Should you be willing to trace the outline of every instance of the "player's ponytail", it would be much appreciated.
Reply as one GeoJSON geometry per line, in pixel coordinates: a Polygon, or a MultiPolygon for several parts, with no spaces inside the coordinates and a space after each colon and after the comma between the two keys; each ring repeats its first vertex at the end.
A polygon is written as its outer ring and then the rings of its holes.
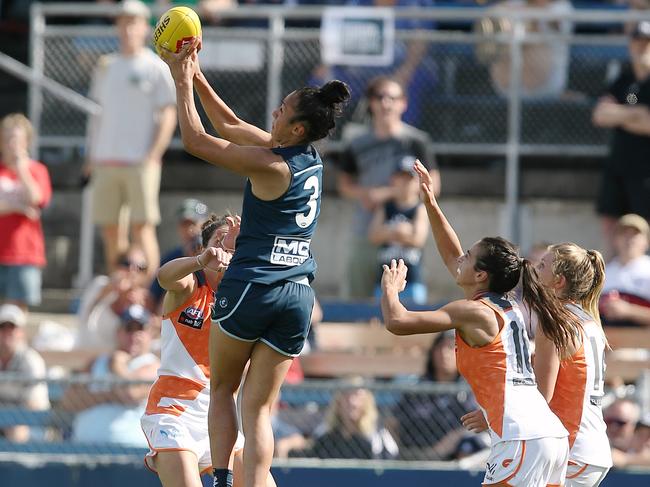
{"type": "Polygon", "coordinates": [[[306,87],[297,91],[298,101],[296,105],[296,113],[291,122],[302,122],[305,128],[305,142],[312,142],[325,138],[335,126],[335,119],[342,114],[343,107],[350,98],[350,91],[347,84],[338,80],[334,80],[327,83],[320,88],[306,87]]]}
{"type": "Polygon", "coordinates": [[[576,337],[576,332],[581,325],[577,317],[566,308],[561,301],[554,296],[551,291],[541,284],[533,264],[528,259],[522,259],[521,270],[522,298],[532,312],[537,315],[539,328],[546,337],[554,343],[560,357],[566,357],[569,345],[573,344],[576,337]]]}
{"type": "Polygon", "coordinates": [[[521,279],[522,289],[522,298],[532,312],[536,313],[539,319],[539,326],[545,336],[554,343],[560,355],[563,356],[574,336],[575,326],[579,326],[579,321],[571,312],[540,283],[536,272],[531,262],[526,259],[521,258],[515,245],[500,237],[489,237],[480,240],[480,250],[476,258],[476,269],[487,272],[489,280],[489,291],[499,294],[504,294],[514,289],[521,279]]]}

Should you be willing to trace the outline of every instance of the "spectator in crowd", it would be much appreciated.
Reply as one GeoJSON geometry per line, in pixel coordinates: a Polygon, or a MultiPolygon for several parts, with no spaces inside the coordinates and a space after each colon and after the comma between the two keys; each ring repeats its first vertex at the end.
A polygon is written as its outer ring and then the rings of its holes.
{"type": "MultiPolygon", "coordinates": [[[[524,43],[522,47],[521,94],[524,98],[558,97],[566,92],[569,62],[569,45],[562,38],[544,41],[524,43]]],[[[485,34],[493,34],[497,32],[510,32],[514,27],[509,20],[498,17],[499,12],[532,9],[544,9],[549,12],[564,16],[572,12],[572,6],[569,0],[504,0],[495,5],[488,16],[477,23],[478,30],[485,34]]],[[[494,89],[503,96],[508,96],[511,85],[510,77],[512,55],[508,44],[498,44],[490,41],[478,45],[477,56],[481,62],[488,64],[494,89]]],[[[545,35],[569,35],[572,30],[572,23],[567,20],[529,20],[525,26],[527,32],[545,35]]]]}
{"type": "MultiPolygon", "coordinates": [[[[394,425],[402,458],[410,460],[450,460],[455,454],[461,440],[466,434],[460,420],[461,416],[477,408],[470,392],[467,390],[462,392],[440,393],[409,392],[404,394],[393,411],[394,425]]],[[[464,383],[456,367],[455,346],[455,335],[453,331],[445,331],[437,334],[429,350],[424,374],[420,378],[420,383],[464,383]]]]}
{"type": "Polygon", "coordinates": [[[631,451],[633,444],[636,426],[640,418],[640,407],[636,402],[628,398],[618,399],[607,408],[603,414],[604,420],[607,425],[607,433],[612,449],[612,455],[615,466],[619,466],[621,459],[626,453],[631,451]]]}
{"type": "Polygon", "coordinates": [[[414,169],[415,158],[404,157],[398,164],[391,178],[392,198],[375,210],[369,229],[369,241],[379,247],[377,255],[375,296],[379,298],[381,294],[381,278],[383,271],[382,264],[390,264],[391,259],[403,259],[408,266],[406,289],[401,293],[402,298],[412,301],[417,304],[425,304],[427,297],[427,291],[423,276],[423,269],[421,265],[422,251],[427,239],[429,224],[426,210],[420,199],[419,179],[414,169]]]}
{"type": "MultiPolygon", "coordinates": [[[[407,123],[417,125],[421,123],[422,107],[426,106],[425,99],[431,92],[437,81],[436,64],[432,56],[428,56],[428,44],[420,40],[404,41],[398,38],[393,42],[394,48],[393,63],[387,66],[379,67],[358,64],[345,66],[337,65],[331,66],[320,64],[314,70],[309,84],[320,85],[332,79],[339,79],[349,84],[354,102],[357,95],[362,93],[371,79],[380,76],[391,77],[404,88],[410,103],[404,107],[403,117],[407,123]]],[[[371,6],[397,9],[418,7],[426,8],[434,3],[430,0],[345,0],[342,5],[367,7],[371,6]]],[[[410,18],[395,19],[395,29],[399,32],[435,29],[435,23],[430,20],[410,18]]],[[[382,38],[377,42],[383,42],[382,38]]],[[[350,32],[350,36],[355,34],[350,32]]]]}
{"type": "Polygon", "coordinates": [[[147,262],[143,250],[134,246],[118,258],[115,269],[110,276],[96,276],[82,294],[78,313],[79,323],[76,343],[76,347],[95,348],[112,348],[115,344],[115,333],[120,324],[120,316],[130,305],[135,304],[146,306],[149,291],[145,285],[148,281],[147,277],[147,262]]]}
{"type": "MultiPolygon", "coordinates": [[[[46,376],[46,368],[42,357],[34,350],[27,346],[24,331],[27,321],[26,315],[21,308],[13,304],[2,304],[0,308],[0,373],[14,373],[25,379],[42,378],[46,376]]],[[[42,411],[50,408],[46,383],[34,383],[26,384],[4,380],[0,385],[0,406],[7,407],[13,406],[32,411],[42,411]]],[[[21,425],[18,420],[15,426],[0,429],[0,437],[17,442],[24,442],[30,440],[30,428],[26,425],[21,425]]]]}
{"type": "Polygon", "coordinates": [[[362,385],[363,381],[359,378],[354,378],[349,380],[351,388],[342,389],[336,393],[330,405],[325,423],[322,428],[317,429],[315,440],[305,456],[323,458],[358,459],[395,459],[399,453],[397,444],[387,429],[381,425],[378,411],[373,393],[362,385]]]}
{"type": "Polygon", "coordinates": [[[116,21],[120,51],[100,58],[94,72],[89,96],[101,105],[103,113],[90,119],[88,134],[89,164],[86,170],[90,173],[94,197],[93,206],[95,222],[101,226],[107,271],[111,272],[119,254],[128,247],[128,234],[144,250],[151,278],[160,260],[156,226],[160,222],[159,195],[162,158],[168,146],[176,126],[175,91],[173,82],[166,66],[146,45],[149,37],[149,9],[137,0],[125,0],[116,21]],[[129,208],[130,230],[120,226],[120,214],[129,208]]]}
{"type": "Polygon", "coordinates": [[[373,124],[362,133],[348,141],[342,155],[337,184],[341,195],[357,203],[354,227],[354,237],[351,244],[348,268],[349,284],[349,296],[353,298],[367,298],[373,296],[376,283],[377,261],[376,248],[368,241],[368,228],[374,211],[394,197],[395,189],[389,184],[397,166],[404,159],[418,159],[429,168],[437,195],[440,188],[440,179],[428,135],[402,121],[402,117],[407,107],[407,101],[402,87],[397,80],[386,77],[378,77],[369,83],[366,94],[373,124]]]}
{"type": "Polygon", "coordinates": [[[130,305],[120,317],[120,325],[116,332],[117,348],[112,352],[101,355],[91,362],[86,372],[96,380],[86,385],[74,385],[67,389],[62,400],[62,408],[77,413],[73,423],[72,439],[77,442],[94,443],[110,443],[131,446],[147,447],[147,443],[140,426],[140,418],[144,412],[149,390],[151,384],[110,384],[109,381],[119,379],[154,381],[160,363],[158,357],[150,352],[151,335],[149,325],[151,316],[142,305],[130,305]]]}
{"type": "Polygon", "coordinates": [[[280,395],[278,395],[272,406],[271,413],[271,420],[275,445],[274,452],[274,457],[279,458],[287,458],[292,450],[303,450],[308,444],[307,440],[298,427],[285,419],[282,414],[279,407],[280,403],[280,395]]]}
{"type": "Polygon", "coordinates": [[[650,165],[648,161],[650,151],[650,22],[644,21],[637,24],[630,38],[629,51],[630,63],[622,69],[603,97],[598,102],[593,112],[593,123],[599,127],[614,129],[610,145],[610,153],[603,169],[597,203],[597,211],[601,218],[602,228],[607,247],[607,253],[611,253],[613,233],[618,218],[629,213],[635,213],[646,219],[650,218],[650,165]]]}
{"type": "MultiPolygon", "coordinates": [[[[162,257],[160,266],[172,260],[182,257],[194,256],[201,249],[201,226],[208,217],[208,209],[207,205],[199,200],[192,198],[186,198],[181,204],[177,210],[177,232],[180,244],[162,257]]],[[[160,314],[160,309],[164,292],[157,280],[154,280],[150,288],[151,308],[155,313],[160,314]]]]}
{"type": "Polygon", "coordinates": [[[32,139],[32,125],[24,115],[15,113],[5,116],[0,123],[0,236],[0,302],[12,302],[26,311],[27,307],[39,304],[41,299],[42,267],[46,265],[44,236],[41,224],[41,210],[49,204],[52,192],[49,174],[45,165],[29,158],[29,150],[32,139]]]}
{"type": "Polygon", "coordinates": [[[650,466],[650,413],[646,413],[639,420],[636,425],[633,438],[627,451],[623,451],[613,447],[612,453],[615,466],[621,468],[629,466],[650,466]]]}
{"type": "Polygon", "coordinates": [[[600,311],[603,324],[609,326],[650,326],[650,256],[646,255],[650,245],[650,227],[643,217],[633,214],[623,215],[619,219],[613,232],[613,242],[615,250],[615,256],[606,266],[605,272],[606,276],[600,304],[600,311]]]}

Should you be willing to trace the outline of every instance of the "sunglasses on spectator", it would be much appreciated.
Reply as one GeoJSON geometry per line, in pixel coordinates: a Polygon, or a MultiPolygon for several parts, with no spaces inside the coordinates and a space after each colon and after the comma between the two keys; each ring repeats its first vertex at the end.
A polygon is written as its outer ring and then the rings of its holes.
{"type": "Polygon", "coordinates": [[[123,325],[123,329],[128,333],[133,333],[137,332],[142,331],[145,329],[145,325],[139,322],[135,321],[130,321],[132,322],[128,322],[123,325]]]}
{"type": "Polygon", "coordinates": [[[386,99],[390,101],[395,101],[400,99],[404,96],[400,95],[397,95],[397,96],[386,93],[372,93],[371,98],[378,100],[382,100],[386,99]]]}
{"type": "Polygon", "coordinates": [[[630,422],[625,420],[617,418],[606,418],[604,420],[607,425],[613,425],[618,427],[622,427],[628,424],[630,422]]]}
{"type": "Polygon", "coordinates": [[[8,322],[4,322],[0,323],[0,330],[11,329],[13,329],[17,327],[14,323],[8,322]]]}
{"type": "Polygon", "coordinates": [[[135,268],[139,272],[143,272],[147,271],[148,267],[146,263],[139,262],[128,259],[121,259],[118,263],[119,267],[135,268]]]}

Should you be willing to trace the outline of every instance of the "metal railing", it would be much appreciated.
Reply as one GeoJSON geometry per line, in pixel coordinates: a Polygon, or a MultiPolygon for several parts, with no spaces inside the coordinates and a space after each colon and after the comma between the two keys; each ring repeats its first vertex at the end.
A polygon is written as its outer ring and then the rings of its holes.
{"type": "MultiPolygon", "coordinates": [[[[530,32],[525,29],[526,22],[569,22],[574,26],[598,24],[612,26],[650,18],[650,12],[575,10],[569,13],[556,13],[534,9],[528,11],[442,8],[406,8],[394,10],[396,49],[402,51],[416,41],[426,44],[425,54],[418,63],[409,94],[414,111],[408,120],[430,133],[437,154],[473,154],[492,155],[506,158],[505,235],[520,242],[519,187],[520,156],[533,154],[563,156],[603,156],[606,152],[606,132],[591,126],[590,113],[596,98],[605,86],[613,65],[626,59],[626,39],[623,35],[574,33],[530,32]],[[527,96],[524,89],[527,47],[545,45],[569,49],[564,92],[538,97],[527,96]],[[490,65],[477,54],[477,46],[507,50],[510,84],[505,94],[495,88],[490,65]],[[467,29],[486,17],[505,19],[511,29],[493,33],[467,29]],[[453,29],[460,23],[463,29],[453,29]]],[[[235,50],[246,44],[259,59],[258,65],[219,67],[219,59],[204,69],[209,79],[239,115],[256,125],[269,127],[271,113],[285,93],[314,80],[315,68],[321,65],[320,30],[313,27],[322,18],[324,7],[278,7],[254,6],[222,11],[219,18],[231,24],[216,27],[204,24],[204,46],[228,43],[235,50]]],[[[50,78],[83,94],[87,92],[91,69],[99,56],[116,49],[115,34],[109,25],[50,25],[47,20],[61,17],[82,19],[115,14],[116,8],[109,5],[68,4],[35,4],[32,8],[32,63],[36,76],[50,78]]],[[[30,116],[39,129],[40,146],[82,146],[85,142],[85,115],[48,95],[42,84],[31,82],[30,87],[30,116]]],[[[355,101],[350,113],[364,114],[361,94],[370,75],[395,71],[395,65],[381,69],[341,67],[334,69],[352,85],[355,101]]],[[[336,150],[340,130],[328,146],[336,150]]]]}

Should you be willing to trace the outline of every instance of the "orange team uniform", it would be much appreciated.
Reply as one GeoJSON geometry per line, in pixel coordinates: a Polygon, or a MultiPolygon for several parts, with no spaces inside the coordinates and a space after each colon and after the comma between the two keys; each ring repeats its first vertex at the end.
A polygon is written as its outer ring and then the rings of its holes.
{"type": "MultiPolygon", "coordinates": [[[[151,388],[145,413],[140,420],[151,451],[145,456],[145,463],[150,469],[155,470],[149,460],[161,451],[187,450],[196,453],[201,471],[208,471],[211,465],[208,430],[208,412],[210,397],[209,381],[210,377],[208,348],[211,322],[211,310],[214,300],[214,291],[207,282],[205,275],[201,270],[194,274],[197,286],[194,291],[181,306],[163,316],[161,335],[161,363],[158,373],[158,378],[151,388]]],[[[240,436],[234,449],[240,449],[244,438],[240,436]]]]}
{"type": "Polygon", "coordinates": [[[529,352],[530,348],[522,314],[517,304],[504,296],[491,293],[484,293],[474,298],[494,312],[499,324],[499,332],[490,344],[480,347],[470,347],[456,331],[456,349],[458,370],[468,382],[488,423],[492,446],[490,456],[486,464],[485,485],[496,484],[506,486],[544,487],[563,484],[568,460],[568,434],[537,388],[529,352]]]}
{"type": "Polygon", "coordinates": [[[569,304],[568,309],[581,320],[582,326],[580,331],[581,345],[571,358],[562,360],[550,406],[552,411],[557,415],[569,432],[570,452],[566,486],[597,486],[604,478],[612,464],[611,452],[601,408],[601,403],[604,392],[604,374],[605,370],[604,357],[606,342],[601,328],[582,308],[574,304],[569,304]]]}

